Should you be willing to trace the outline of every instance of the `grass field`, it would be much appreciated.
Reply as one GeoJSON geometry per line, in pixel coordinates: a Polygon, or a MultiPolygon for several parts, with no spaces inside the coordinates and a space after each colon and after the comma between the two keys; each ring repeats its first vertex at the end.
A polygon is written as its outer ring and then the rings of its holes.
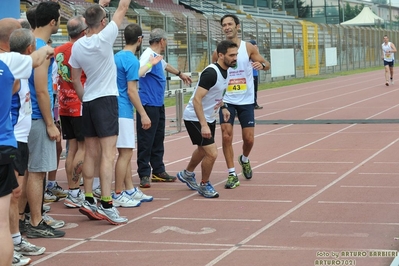
{"type": "MultiPolygon", "coordinates": [[[[340,76],[352,75],[355,74],[384,69],[380,66],[376,67],[369,68],[338,72],[332,74],[313,76],[301,78],[295,78],[287,80],[259,84],[258,91],[275,88],[298,84],[315,81],[321,80],[328,79],[340,76]]],[[[165,107],[175,106],[175,97],[165,98],[165,107]]],[[[184,103],[187,104],[191,96],[191,93],[184,95],[184,103]]]]}

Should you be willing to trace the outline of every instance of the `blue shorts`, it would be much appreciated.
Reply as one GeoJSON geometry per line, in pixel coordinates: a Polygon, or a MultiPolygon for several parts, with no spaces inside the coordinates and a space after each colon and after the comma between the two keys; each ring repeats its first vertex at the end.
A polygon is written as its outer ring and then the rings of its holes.
{"type": "Polygon", "coordinates": [[[223,116],[222,109],[219,110],[219,118],[220,124],[227,123],[231,123],[229,124],[234,125],[234,121],[236,116],[237,116],[242,128],[250,127],[254,127],[255,125],[254,112],[254,104],[242,105],[236,105],[228,103],[226,103],[227,107],[230,113],[230,118],[226,123],[224,120],[223,116]]]}
{"type": "Polygon", "coordinates": [[[394,60],[393,60],[390,62],[384,60],[384,66],[387,66],[388,65],[389,67],[393,67],[394,65],[394,60]]]}

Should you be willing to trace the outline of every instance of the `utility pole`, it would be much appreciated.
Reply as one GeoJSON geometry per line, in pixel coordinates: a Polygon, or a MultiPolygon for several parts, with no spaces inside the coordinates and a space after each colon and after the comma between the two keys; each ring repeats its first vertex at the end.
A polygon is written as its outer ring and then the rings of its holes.
{"type": "Polygon", "coordinates": [[[391,0],[389,0],[389,9],[390,23],[390,30],[392,30],[392,9],[391,0]]]}

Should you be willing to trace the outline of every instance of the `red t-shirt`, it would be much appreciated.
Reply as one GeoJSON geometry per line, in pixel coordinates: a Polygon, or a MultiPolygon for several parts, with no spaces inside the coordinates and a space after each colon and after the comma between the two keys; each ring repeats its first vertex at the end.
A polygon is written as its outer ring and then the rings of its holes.
{"type": "MultiPolygon", "coordinates": [[[[58,73],[59,77],[58,81],[59,87],[59,115],[64,116],[72,116],[74,117],[81,116],[82,112],[82,104],[80,100],[77,95],[72,83],[71,71],[72,67],[70,66],[68,62],[71,55],[71,51],[73,43],[69,42],[65,44],[55,48],[55,59],[57,63],[58,67],[58,73]]],[[[86,75],[82,71],[81,81],[83,86],[86,80],[86,75]]]]}

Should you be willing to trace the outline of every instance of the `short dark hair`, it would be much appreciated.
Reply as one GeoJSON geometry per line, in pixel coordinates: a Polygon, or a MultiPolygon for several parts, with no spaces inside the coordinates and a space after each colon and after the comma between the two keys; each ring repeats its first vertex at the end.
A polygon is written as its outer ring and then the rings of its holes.
{"type": "Polygon", "coordinates": [[[17,29],[12,32],[10,36],[10,42],[9,40],[10,46],[10,51],[15,52],[17,52],[23,54],[28,46],[34,44],[35,42],[35,38],[31,30],[23,28],[19,29],[17,29]]]}
{"type": "Polygon", "coordinates": [[[105,10],[98,4],[94,4],[87,8],[83,16],[85,18],[87,26],[90,28],[95,28],[99,26],[104,15],[105,10]]]}
{"type": "Polygon", "coordinates": [[[127,25],[125,29],[124,30],[124,35],[125,41],[127,45],[133,45],[137,43],[139,37],[142,36],[142,31],[141,27],[137,24],[132,23],[132,24],[127,25]]]}
{"type": "Polygon", "coordinates": [[[43,27],[49,24],[53,19],[54,19],[57,23],[60,16],[59,9],[60,11],[60,4],[56,2],[48,1],[46,2],[42,2],[37,6],[35,14],[36,20],[36,28],[41,27],[43,27]]]}
{"type": "Polygon", "coordinates": [[[228,17],[234,18],[233,19],[236,25],[239,25],[240,24],[240,20],[239,19],[236,15],[232,14],[227,14],[223,16],[220,21],[221,25],[223,25],[223,20],[228,17]]]}
{"type": "Polygon", "coordinates": [[[36,9],[38,5],[34,5],[30,7],[26,12],[26,16],[29,23],[32,29],[35,29],[36,27],[36,9]]]}
{"type": "Polygon", "coordinates": [[[233,48],[238,48],[238,45],[235,43],[229,40],[222,40],[217,46],[217,50],[216,48],[217,53],[222,53],[224,55],[226,54],[228,49],[233,48]]]}

